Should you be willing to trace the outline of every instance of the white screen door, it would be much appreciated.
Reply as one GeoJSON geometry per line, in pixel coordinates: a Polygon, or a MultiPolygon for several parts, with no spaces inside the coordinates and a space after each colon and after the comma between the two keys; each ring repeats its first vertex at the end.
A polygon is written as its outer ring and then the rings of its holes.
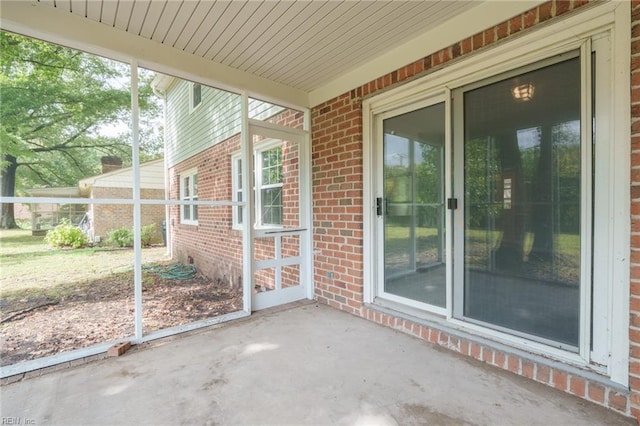
{"type": "Polygon", "coordinates": [[[251,192],[254,198],[254,218],[253,243],[252,310],[258,310],[303,299],[309,296],[311,263],[309,254],[310,240],[310,227],[307,214],[310,203],[308,186],[310,169],[302,166],[307,164],[308,152],[306,141],[307,137],[301,132],[290,129],[281,130],[268,123],[250,121],[250,141],[253,153],[253,187],[251,192]]]}

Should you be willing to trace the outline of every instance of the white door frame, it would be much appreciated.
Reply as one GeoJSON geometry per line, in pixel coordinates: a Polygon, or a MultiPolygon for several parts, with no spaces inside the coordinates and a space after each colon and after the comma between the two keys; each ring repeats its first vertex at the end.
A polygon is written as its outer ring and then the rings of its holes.
{"type": "MultiPolygon", "coordinates": [[[[243,211],[244,215],[245,245],[249,244],[251,248],[244,253],[248,260],[249,274],[245,273],[245,302],[249,301],[250,310],[254,311],[303,299],[313,299],[312,223],[311,218],[311,171],[310,138],[308,131],[290,128],[254,119],[247,119],[246,143],[243,150],[245,158],[252,158],[253,154],[252,142],[254,134],[274,139],[291,141],[298,144],[299,200],[299,226],[294,228],[270,229],[255,229],[255,207],[252,196],[247,194],[245,198],[247,208],[243,211]],[[254,275],[257,270],[276,267],[276,289],[265,292],[254,292],[254,275]],[[273,259],[258,261],[254,259],[254,242],[256,238],[274,238],[275,253],[273,259]],[[279,267],[299,264],[300,272],[300,282],[298,286],[281,289],[280,282],[279,267]],[[284,258],[280,255],[282,236],[300,235],[300,251],[299,256],[284,258]]],[[[253,161],[243,161],[243,187],[247,192],[254,187],[251,181],[254,171],[253,161]]]]}
{"type": "MultiPolygon", "coordinates": [[[[450,117],[450,95],[447,89],[429,94],[418,100],[413,99],[409,102],[400,105],[396,105],[375,115],[372,149],[375,170],[382,171],[384,166],[383,149],[383,124],[384,120],[444,102],[445,110],[445,127],[444,154],[444,166],[442,171],[444,180],[444,191],[443,198],[446,200],[451,197],[451,144],[449,127],[450,117]]],[[[372,297],[390,301],[437,314],[446,316],[448,312],[446,308],[436,306],[413,300],[386,292],[384,288],[385,272],[384,231],[384,214],[379,216],[374,212],[374,234],[377,242],[371,253],[375,253],[376,273],[373,283],[375,288],[372,297]]],[[[452,287],[451,260],[451,213],[447,209],[445,216],[444,229],[445,233],[443,254],[445,259],[446,281],[446,306],[448,306],[452,287]]],[[[378,171],[373,178],[375,183],[371,200],[379,198],[384,199],[384,173],[378,171]]]]}

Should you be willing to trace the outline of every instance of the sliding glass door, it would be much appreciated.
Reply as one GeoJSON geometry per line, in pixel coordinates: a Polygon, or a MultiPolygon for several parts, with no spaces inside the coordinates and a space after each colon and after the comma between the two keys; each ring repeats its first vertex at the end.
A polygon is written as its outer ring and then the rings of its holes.
{"type": "Polygon", "coordinates": [[[383,245],[378,258],[378,296],[435,313],[447,313],[460,320],[572,351],[578,351],[580,336],[583,229],[583,188],[585,156],[583,150],[582,59],[577,51],[453,90],[450,104],[446,95],[433,102],[401,108],[380,115],[377,121],[381,143],[379,147],[379,196],[376,200],[378,229],[383,245]],[[448,155],[447,136],[452,135],[452,153],[448,155]],[[448,184],[456,198],[445,199],[448,184]],[[447,233],[448,217],[453,225],[447,233]]]}
{"type": "Polygon", "coordinates": [[[441,102],[382,120],[383,136],[382,158],[383,162],[383,197],[378,200],[378,214],[383,217],[384,249],[384,293],[399,297],[444,308],[446,302],[445,233],[444,185],[445,161],[445,103],[441,102]]]}
{"type": "Polygon", "coordinates": [[[460,249],[458,257],[455,315],[459,318],[577,351],[579,340],[581,263],[581,187],[582,159],[581,136],[581,63],[577,53],[568,58],[496,81],[463,88],[454,93],[454,131],[456,139],[457,167],[456,193],[463,195],[463,209],[456,213],[463,215],[456,240],[460,249]]]}

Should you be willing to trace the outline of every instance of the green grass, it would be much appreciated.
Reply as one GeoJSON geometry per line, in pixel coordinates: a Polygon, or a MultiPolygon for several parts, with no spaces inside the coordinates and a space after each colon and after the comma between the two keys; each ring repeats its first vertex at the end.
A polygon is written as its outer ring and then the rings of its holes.
{"type": "MultiPolygon", "coordinates": [[[[575,234],[559,234],[554,237],[555,250],[553,255],[555,274],[568,281],[575,281],[579,272],[580,258],[580,236],[575,234]]],[[[465,250],[466,262],[479,267],[484,267],[488,265],[491,252],[498,248],[502,238],[502,232],[472,229],[465,232],[465,250]]],[[[410,227],[387,225],[385,229],[385,254],[390,258],[401,256],[408,256],[408,251],[412,248],[409,243],[410,227]]],[[[433,228],[420,227],[415,230],[416,234],[418,251],[425,252],[429,250],[435,253],[438,247],[437,230],[433,228]]],[[[534,233],[526,233],[523,242],[523,252],[526,257],[531,251],[534,240],[534,233]]]]}
{"type": "MultiPolygon", "coordinates": [[[[132,269],[134,257],[132,249],[117,250],[96,248],[74,249],[66,249],[52,248],[45,243],[43,237],[34,237],[29,230],[0,230],[0,297],[6,300],[50,292],[65,294],[77,285],[81,285],[132,269]]],[[[143,250],[143,262],[154,262],[165,259],[165,247],[147,249],[143,250]]]]}

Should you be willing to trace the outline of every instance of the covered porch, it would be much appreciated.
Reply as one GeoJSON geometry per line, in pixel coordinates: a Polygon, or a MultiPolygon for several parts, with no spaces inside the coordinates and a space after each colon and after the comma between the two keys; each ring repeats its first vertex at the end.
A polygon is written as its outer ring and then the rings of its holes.
{"type": "MultiPolygon", "coordinates": [[[[146,202],[139,195],[116,201],[133,206],[134,252],[132,352],[113,360],[102,353],[113,341],[59,357],[24,366],[13,376],[3,370],[3,416],[15,424],[176,424],[412,424],[626,424],[639,415],[640,364],[636,237],[637,165],[637,31],[640,7],[623,2],[544,1],[426,2],[234,2],[90,2],[84,1],[3,2],[2,29],[120,61],[131,69],[133,131],[130,148],[135,172],[140,170],[138,73],[154,72],[176,80],[161,90],[165,104],[186,118],[165,133],[165,198],[146,202]],[[242,309],[228,316],[151,332],[143,327],[142,249],[137,234],[144,204],[165,205],[169,252],[174,258],[203,270],[220,257],[212,278],[242,287],[242,309]],[[574,65],[571,118],[530,121],[504,120],[504,112],[542,100],[557,103],[550,76],[536,83],[536,100],[512,90],[535,85],[521,82],[563,61],[574,65]],[[572,296],[570,305],[540,284],[534,299],[514,285],[501,285],[496,294],[470,289],[482,267],[494,274],[487,283],[535,272],[572,296]],[[471,93],[509,81],[493,102],[495,122],[480,114],[478,126],[467,119],[471,93]],[[561,205],[565,198],[573,202],[572,220],[560,221],[559,209],[545,209],[547,221],[534,228],[525,220],[533,202],[561,205]],[[408,283],[391,280],[422,271],[426,258],[439,274],[421,275],[419,293],[408,283]],[[226,130],[216,139],[182,131],[195,128],[188,120],[226,130]],[[431,121],[416,119],[417,130],[404,120],[396,129],[394,119],[434,107],[431,121]],[[251,115],[253,102],[283,109],[265,119],[251,115]],[[235,111],[228,129],[215,121],[215,112],[197,120],[206,111],[235,111]],[[541,255],[536,269],[528,262],[537,231],[541,255]],[[548,190],[548,197],[524,198],[536,182],[548,190]],[[406,153],[384,141],[402,137],[413,145],[406,153]],[[207,95],[213,93],[229,105],[207,104],[207,95]],[[469,207],[483,203],[491,206],[479,213],[469,207]],[[496,133],[497,121],[514,125],[496,133]],[[498,251],[511,256],[494,263],[498,251]],[[568,183],[562,192],[552,183],[568,183]],[[421,213],[436,211],[427,221],[421,213]]],[[[487,111],[488,96],[479,96],[478,111],[487,111]]],[[[140,188],[140,175],[133,174],[134,195],[140,188]]],[[[518,116],[532,119],[531,109],[521,108],[518,116]]],[[[21,197],[6,197],[1,202],[26,202],[21,197]]]]}
{"type": "Polygon", "coordinates": [[[41,424],[330,424],[390,425],[397,424],[475,425],[490,424],[587,424],[632,425],[631,419],[567,394],[440,348],[400,332],[322,305],[304,302],[259,313],[246,319],[137,347],[122,356],[51,372],[3,388],[2,414],[4,418],[16,418],[41,424]]]}

